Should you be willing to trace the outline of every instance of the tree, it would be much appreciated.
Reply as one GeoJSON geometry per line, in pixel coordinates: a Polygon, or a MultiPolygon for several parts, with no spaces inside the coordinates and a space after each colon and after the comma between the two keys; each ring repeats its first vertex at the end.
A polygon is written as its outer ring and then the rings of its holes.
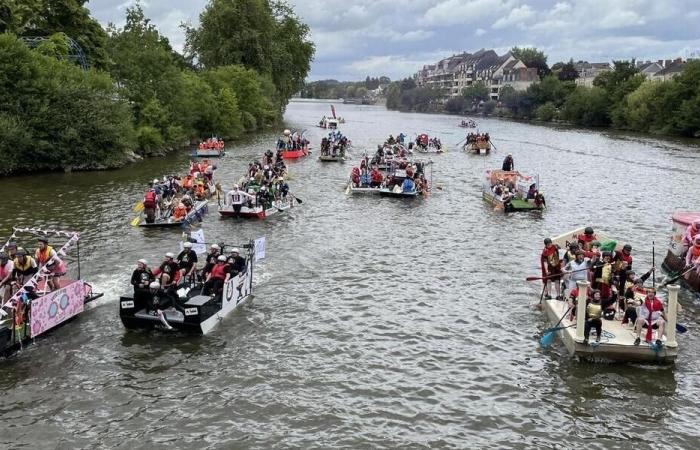
{"type": "Polygon", "coordinates": [[[591,88],[583,86],[578,86],[567,99],[564,105],[562,113],[564,119],[577,125],[598,127],[610,125],[609,106],[609,102],[607,94],[604,89],[595,86],[591,88]]]}
{"type": "Polygon", "coordinates": [[[573,59],[570,59],[567,63],[562,65],[558,73],[558,79],[562,81],[573,81],[579,77],[579,74],[574,65],[573,59]]]}
{"type": "Polygon", "coordinates": [[[516,58],[520,60],[529,68],[537,68],[539,77],[543,77],[547,75],[551,72],[547,64],[547,56],[541,51],[536,48],[521,48],[516,46],[516,47],[511,48],[510,53],[516,58]]]}
{"type": "Polygon", "coordinates": [[[489,89],[484,82],[478,80],[477,82],[463,89],[462,95],[466,101],[467,107],[471,106],[475,106],[482,101],[486,101],[490,98],[489,89]]]}
{"type": "Polygon", "coordinates": [[[556,116],[557,112],[556,108],[552,102],[548,102],[544,104],[537,107],[535,111],[535,115],[539,120],[544,121],[552,121],[556,116]]]}
{"type": "Polygon", "coordinates": [[[291,96],[302,88],[304,79],[308,73],[315,49],[314,44],[308,40],[309,27],[298,20],[291,7],[282,1],[256,0],[211,0],[200,15],[200,28],[186,27],[186,52],[189,59],[198,61],[199,65],[205,68],[213,68],[223,65],[240,65],[255,70],[264,76],[270,76],[283,104],[278,105],[281,110],[291,96]]]}
{"type": "Polygon", "coordinates": [[[348,85],[346,89],[346,94],[345,94],[347,98],[353,98],[355,97],[356,87],[353,85],[348,85]]]}
{"type": "Polygon", "coordinates": [[[361,99],[366,97],[367,96],[368,90],[364,87],[361,86],[356,89],[355,95],[356,97],[361,99]]]}
{"type": "Polygon", "coordinates": [[[466,103],[466,99],[462,96],[456,96],[458,97],[453,97],[448,100],[445,104],[445,111],[451,114],[461,114],[465,111],[466,103]]]}

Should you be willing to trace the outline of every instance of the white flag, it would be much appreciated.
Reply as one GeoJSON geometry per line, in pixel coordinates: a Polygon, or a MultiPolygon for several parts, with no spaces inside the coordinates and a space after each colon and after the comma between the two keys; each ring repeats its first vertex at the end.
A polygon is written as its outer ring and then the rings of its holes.
{"type": "Polygon", "coordinates": [[[265,257],[265,237],[262,237],[255,239],[254,247],[255,251],[255,261],[266,258],[265,257]]]}

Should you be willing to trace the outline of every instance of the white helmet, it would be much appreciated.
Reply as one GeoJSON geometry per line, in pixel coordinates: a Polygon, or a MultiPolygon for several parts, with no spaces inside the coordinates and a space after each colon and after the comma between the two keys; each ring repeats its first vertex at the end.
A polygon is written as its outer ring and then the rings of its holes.
{"type": "Polygon", "coordinates": [[[154,179],[153,182],[153,184],[158,184],[159,182],[159,180],[158,179],[154,179]]]}
{"type": "Polygon", "coordinates": [[[190,248],[192,247],[192,243],[190,242],[184,242],[183,245],[184,248],[190,248]]]}
{"type": "Polygon", "coordinates": [[[165,255],[166,258],[174,258],[174,254],[171,252],[167,252],[165,255]]]}
{"type": "Polygon", "coordinates": [[[223,255],[219,255],[221,256],[218,256],[217,260],[220,261],[226,261],[227,258],[223,255]]]}
{"type": "Polygon", "coordinates": [[[147,266],[147,260],[145,259],[140,259],[136,262],[143,264],[145,266],[147,266]]]}
{"type": "Polygon", "coordinates": [[[292,133],[291,132],[289,129],[285,129],[284,131],[284,135],[287,136],[288,136],[292,133]]]}
{"type": "Polygon", "coordinates": [[[220,246],[217,244],[212,244],[210,247],[211,249],[220,250],[220,246]]]}
{"type": "Polygon", "coordinates": [[[240,253],[239,249],[237,248],[233,248],[231,251],[231,253],[240,253]]]}
{"type": "Polygon", "coordinates": [[[159,289],[160,287],[160,283],[156,281],[154,281],[150,283],[149,288],[154,289],[159,289]]]}

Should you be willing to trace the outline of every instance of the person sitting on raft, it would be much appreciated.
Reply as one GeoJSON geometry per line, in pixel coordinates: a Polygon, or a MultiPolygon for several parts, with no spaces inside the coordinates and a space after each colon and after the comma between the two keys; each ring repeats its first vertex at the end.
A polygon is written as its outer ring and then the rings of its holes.
{"type": "Polygon", "coordinates": [[[401,188],[403,193],[412,193],[416,191],[416,187],[414,181],[410,177],[406,177],[403,182],[401,188]]]}
{"type": "Polygon", "coordinates": [[[183,242],[183,250],[177,255],[176,261],[179,268],[179,279],[183,280],[194,281],[193,277],[195,272],[198,259],[196,252],[192,248],[192,242],[183,242]]]}
{"type": "Polygon", "coordinates": [[[688,249],[685,257],[686,267],[696,267],[697,274],[700,274],[700,235],[696,235],[693,241],[693,245],[688,249]]]}
{"type": "Polygon", "coordinates": [[[664,328],[666,320],[663,304],[656,296],[656,292],[654,288],[646,288],[647,294],[640,308],[638,317],[635,324],[635,331],[637,336],[633,345],[639,345],[641,341],[641,333],[643,327],[647,326],[647,332],[645,342],[651,343],[652,329],[657,329],[657,339],[655,343],[659,348],[662,344],[661,337],[664,332],[664,328]]]}
{"type": "Polygon", "coordinates": [[[684,256],[693,245],[695,241],[696,236],[700,236],[700,219],[696,220],[687,227],[682,238],[682,246],[683,248],[681,256],[684,256]]]}
{"type": "Polygon", "coordinates": [[[637,293],[645,294],[644,283],[655,271],[653,267],[650,270],[640,277],[636,277],[635,271],[627,271],[627,278],[624,284],[624,295],[620,295],[620,307],[624,312],[622,324],[628,324],[635,325],[637,318],[637,309],[641,303],[636,298],[637,293]]]}
{"type": "Polygon", "coordinates": [[[201,272],[201,279],[206,280],[213,267],[216,265],[217,259],[220,254],[221,248],[218,244],[212,244],[209,249],[208,253],[206,255],[205,260],[205,264],[201,272]]]}
{"type": "Polygon", "coordinates": [[[592,227],[586,227],[583,235],[578,235],[578,241],[580,246],[582,250],[587,251],[591,250],[591,243],[597,239],[597,238],[592,227]]]}
{"type": "Polygon", "coordinates": [[[47,279],[46,284],[46,288],[53,291],[60,289],[60,277],[66,274],[66,267],[63,261],[59,258],[57,252],[48,244],[48,239],[44,237],[37,238],[38,243],[38,247],[35,253],[35,259],[37,264],[40,268],[45,266],[48,270],[50,275],[47,279]]]}
{"type": "Polygon", "coordinates": [[[158,268],[153,273],[162,288],[165,289],[176,286],[177,281],[178,266],[174,259],[174,254],[170,252],[166,252],[164,260],[158,268]]]}
{"type": "Polygon", "coordinates": [[[139,259],[137,263],[137,267],[132,273],[131,280],[131,284],[134,289],[134,293],[136,294],[141,291],[148,289],[150,284],[155,278],[145,259],[139,259]]]}
{"type": "Polygon", "coordinates": [[[377,167],[374,167],[372,170],[370,177],[371,177],[370,187],[377,188],[381,187],[383,181],[383,177],[381,173],[377,167]]]}
{"type": "Polygon", "coordinates": [[[147,313],[155,313],[166,328],[172,330],[173,328],[167,321],[164,315],[164,311],[171,306],[177,306],[176,302],[177,294],[169,289],[165,289],[156,281],[154,281],[149,284],[149,300],[147,303],[147,313]]]}
{"type": "Polygon", "coordinates": [[[209,273],[202,289],[202,295],[216,295],[222,289],[224,284],[228,279],[229,275],[227,272],[226,262],[227,258],[223,255],[219,255],[217,258],[217,262],[209,273]]]}
{"type": "Polygon", "coordinates": [[[10,298],[12,294],[12,289],[11,282],[14,269],[14,263],[5,252],[0,252],[0,300],[1,304],[5,304],[10,298]]]}
{"type": "Polygon", "coordinates": [[[172,221],[175,222],[179,222],[184,221],[187,215],[187,209],[185,205],[182,201],[180,201],[175,208],[171,217],[172,221]]]}
{"type": "Polygon", "coordinates": [[[241,273],[245,272],[246,264],[246,260],[244,257],[240,256],[240,252],[238,248],[233,248],[231,251],[226,263],[227,263],[229,276],[234,277],[241,273]]]}

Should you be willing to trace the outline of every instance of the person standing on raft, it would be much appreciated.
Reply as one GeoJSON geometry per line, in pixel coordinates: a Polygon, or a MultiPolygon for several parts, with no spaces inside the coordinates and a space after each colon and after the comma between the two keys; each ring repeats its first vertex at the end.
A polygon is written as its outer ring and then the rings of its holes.
{"type": "Polygon", "coordinates": [[[546,292],[545,299],[551,299],[551,284],[554,284],[556,293],[556,299],[562,301],[560,281],[562,274],[561,260],[560,260],[557,246],[553,244],[551,238],[545,238],[544,242],[545,246],[541,254],[541,266],[543,281],[545,285],[546,292]]]}

